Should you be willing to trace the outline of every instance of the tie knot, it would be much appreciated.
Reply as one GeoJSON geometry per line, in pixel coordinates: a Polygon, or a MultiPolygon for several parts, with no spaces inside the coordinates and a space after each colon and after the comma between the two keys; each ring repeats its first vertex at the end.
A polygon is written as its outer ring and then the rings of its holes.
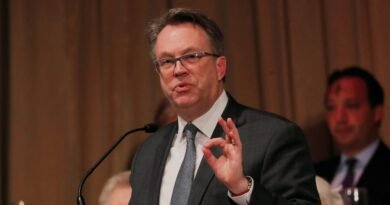
{"type": "Polygon", "coordinates": [[[353,168],[355,165],[357,161],[358,160],[354,158],[350,158],[348,159],[347,159],[345,163],[346,163],[346,164],[349,168],[353,168]]]}
{"type": "Polygon", "coordinates": [[[184,128],[184,132],[183,130],[185,137],[186,137],[193,140],[195,137],[196,133],[198,129],[196,126],[191,123],[188,123],[184,128]]]}

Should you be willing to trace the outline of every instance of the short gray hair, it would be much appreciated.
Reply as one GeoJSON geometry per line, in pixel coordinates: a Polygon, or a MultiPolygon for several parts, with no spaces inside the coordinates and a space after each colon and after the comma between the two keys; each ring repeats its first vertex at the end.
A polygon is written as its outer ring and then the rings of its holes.
{"type": "Polygon", "coordinates": [[[173,8],[159,18],[152,21],[149,25],[147,30],[150,49],[150,54],[153,60],[155,60],[155,55],[154,51],[157,38],[160,32],[168,25],[177,25],[187,23],[191,23],[199,26],[204,29],[208,36],[215,53],[219,55],[224,55],[224,45],[223,41],[224,37],[222,32],[216,23],[208,17],[200,12],[199,10],[186,8],[173,8]]]}

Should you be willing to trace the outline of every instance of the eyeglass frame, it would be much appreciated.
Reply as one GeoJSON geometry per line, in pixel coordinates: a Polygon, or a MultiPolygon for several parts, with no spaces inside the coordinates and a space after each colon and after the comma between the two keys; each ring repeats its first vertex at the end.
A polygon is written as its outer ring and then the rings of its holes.
{"type": "Polygon", "coordinates": [[[182,60],[190,59],[192,57],[196,58],[199,60],[204,57],[208,56],[212,56],[217,58],[223,56],[218,54],[204,51],[195,51],[197,52],[193,52],[182,55],[178,57],[168,57],[159,59],[154,61],[155,68],[156,68],[158,72],[161,72],[161,70],[168,70],[172,68],[175,69],[176,67],[177,61],[179,61],[183,67],[187,67],[183,64],[182,60]],[[163,63],[165,63],[172,64],[172,65],[164,69],[161,69],[163,63]]]}

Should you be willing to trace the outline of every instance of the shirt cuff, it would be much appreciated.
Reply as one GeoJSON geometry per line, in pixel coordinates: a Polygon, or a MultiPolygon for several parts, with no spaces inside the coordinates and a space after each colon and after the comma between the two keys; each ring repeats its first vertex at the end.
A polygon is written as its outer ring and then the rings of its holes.
{"type": "Polygon", "coordinates": [[[248,205],[251,197],[254,185],[254,181],[252,177],[248,176],[246,177],[250,180],[251,180],[250,186],[249,188],[248,186],[249,190],[247,193],[237,196],[232,196],[232,194],[229,190],[228,193],[228,197],[233,200],[236,204],[241,205],[248,205]]]}

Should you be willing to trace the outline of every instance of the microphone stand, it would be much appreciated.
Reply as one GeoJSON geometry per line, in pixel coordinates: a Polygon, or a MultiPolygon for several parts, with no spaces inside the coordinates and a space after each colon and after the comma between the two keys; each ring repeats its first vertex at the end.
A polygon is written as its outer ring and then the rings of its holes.
{"type": "Polygon", "coordinates": [[[79,186],[77,200],[77,205],[85,205],[83,196],[82,195],[82,191],[84,184],[89,176],[94,172],[94,171],[107,157],[125,138],[127,136],[135,132],[142,131],[146,131],[144,132],[150,133],[154,132],[158,129],[157,125],[153,124],[147,124],[142,128],[138,128],[128,131],[121,136],[117,142],[113,144],[113,145],[88,171],[83,178],[79,186]]]}

